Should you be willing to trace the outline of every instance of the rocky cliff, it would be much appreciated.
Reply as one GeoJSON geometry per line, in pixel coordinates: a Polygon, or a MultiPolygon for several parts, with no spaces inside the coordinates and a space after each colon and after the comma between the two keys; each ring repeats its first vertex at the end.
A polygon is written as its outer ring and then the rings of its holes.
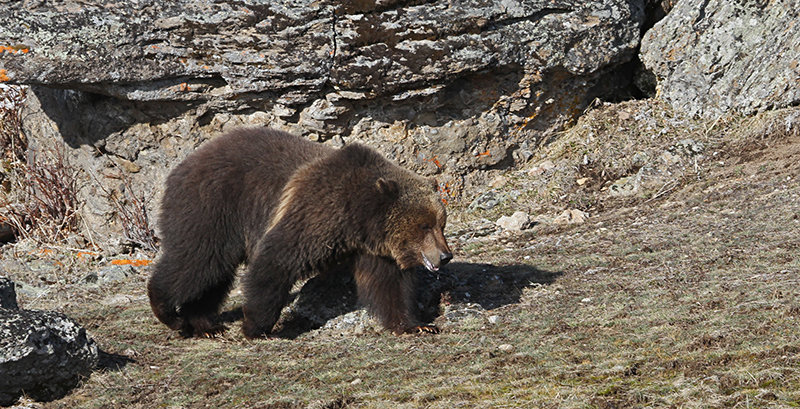
{"type": "Polygon", "coordinates": [[[558,0],[494,1],[394,0],[341,2],[327,1],[158,2],[151,0],[114,3],[91,1],[9,2],[0,13],[0,80],[31,86],[23,125],[34,151],[47,151],[52,143],[65,144],[68,160],[78,168],[79,213],[97,233],[119,232],[120,202],[130,202],[134,192],[153,215],[167,171],[203,141],[237,125],[267,125],[336,146],[358,139],[375,147],[400,164],[424,174],[438,174],[444,193],[456,199],[484,182],[474,171],[511,166],[531,160],[534,149],[579,116],[595,98],[614,100],[637,97],[658,89],[658,95],[688,114],[748,112],[798,103],[798,61],[795,1],[740,3],[700,0],[676,2],[667,0],[558,0]]]}

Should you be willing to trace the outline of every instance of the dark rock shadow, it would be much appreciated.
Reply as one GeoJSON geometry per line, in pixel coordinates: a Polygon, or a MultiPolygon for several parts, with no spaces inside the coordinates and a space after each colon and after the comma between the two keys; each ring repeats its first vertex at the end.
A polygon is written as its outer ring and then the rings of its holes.
{"type": "MultiPolygon", "coordinates": [[[[451,304],[477,304],[487,310],[519,302],[524,289],[536,285],[550,285],[563,273],[546,271],[525,264],[509,265],[497,265],[478,263],[451,263],[437,273],[432,273],[422,269],[417,270],[418,276],[417,297],[419,318],[426,322],[432,322],[440,316],[443,302],[451,304]]],[[[360,308],[354,279],[351,272],[342,269],[309,279],[298,292],[294,293],[289,307],[285,308],[272,336],[281,338],[294,339],[302,334],[322,327],[330,320],[360,308]]],[[[241,307],[223,313],[223,320],[228,323],[241,318],[241,307]]]]}
{"type": "Polygon", "coordinates": [[[181,115],[199,105],[201,101],[159,101],[145,102],[125,100],[106,95],[81,90],[52,88],[41,86],[33,86],[32,90],[40,102],[41,110],[58,126],[58,130],[64,141],[72,148],[88,145],[102,147],[102,141],[114,133],[128,128],[137,123],[146,123],[159,124],[181,115]]]}
{"type": "Polygon", "coordinates": [[[113,353],[109,353],[98,348],[99,359],[95,370],[108,371],[117,371],[121,370],[130,363],[136,363],[136,361],[129,356],[113,353]]]}
{"type": "MultiPolygon", "coordinates": [[[[441,79],[436,85],[438,89],[430,94],[415,95],[413,91],[398,89],[388,91],[373,100],[359,101],[353,103],[351,112],[356,113],[370,112],[370,116],[376,120],[387,123],[391,123],[397,120],[412,119],[407,123],[410,129],[421,125],[440,126],[451,120],[463,120],[477,115],[488,110],[504,97],[508,97],[518,90],[520,81],[524,76],[524,68],[518,64],[507,64],[505,65],[494,65],[478,71],[461,74],[450,79],[441,79]],[[407,94],[408,98],[397,98],[407,94]]],[[[411,90],[417,89],[413,86],[407,87],[411,90]]]]}

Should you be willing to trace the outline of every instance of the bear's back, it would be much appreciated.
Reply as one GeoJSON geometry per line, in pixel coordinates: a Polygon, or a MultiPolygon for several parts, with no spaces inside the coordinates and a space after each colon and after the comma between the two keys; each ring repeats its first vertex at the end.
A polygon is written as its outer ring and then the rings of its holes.
{"type": "Polygon", "coordinates": [[[268,224],[270,213],[277,204],[284,186],[295,171],[308,162],[330,154],[334,149],[284,132],[266,128],[241,128],[207,142],[188,156],[169,174],[161,207],[160,224],[163,228],[163,239],[169,241],[174,237],[175,241],[183,240],[192,228],[186,225],[210,224],[201,231],[216,231],[211,225],[220,223],[232,227],[226,230],[227,235],[238,236],[249,242],[268,224]]]}

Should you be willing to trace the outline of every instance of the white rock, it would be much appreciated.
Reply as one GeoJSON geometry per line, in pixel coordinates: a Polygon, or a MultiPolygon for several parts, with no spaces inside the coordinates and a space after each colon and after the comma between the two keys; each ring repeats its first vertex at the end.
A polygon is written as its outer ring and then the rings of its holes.
{"type": "Polygon", "coordinates": [[[568,209],[563,212],[553,220],[553,224],[574,224],[581,223],[585,222],[588,218],[589,214],[578,209],[568,209]]]}
{"type": "Polygon", "coordinates": [[[505,216],[501,217],[496,221],[496,225],[506,230],[510,230],[517,231],[524,230],[530,227],[532,223],[529,216],[525,212],[517,211],[511,216],[505,216]]]}
{"type": "Polygon", "coordinates": [[[546,160],[529,170],[528,173],[529,176],[538,176],[555,167],[555,165],[551,160],[546,160]]]}
{"type": "Polygon", "coordinates": [[[502,344],[498,346],[499,351],[508,352],[514,349],[513,345],[509,344],[502,344]]]}

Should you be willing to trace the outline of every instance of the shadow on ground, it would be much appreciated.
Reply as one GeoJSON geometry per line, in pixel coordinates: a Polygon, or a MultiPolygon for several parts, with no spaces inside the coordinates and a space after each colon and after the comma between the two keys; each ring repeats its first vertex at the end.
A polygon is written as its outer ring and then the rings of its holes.
{"type": "MultiPolygon", "coordinates": [[[[418,302],[419,316],[424,322],[432,322],[440,316],[442,303],[455,304],[476,304],[486,310],[520,302],[520,298],[525,288],[537,285],[550,285],[563,273],[545,271],[527,264],[497,265],[478,263],[451,263],[438,272],[433,273],[423,269],[418,270],[417,298],[418,302]]],[[[349,271],[340,270],[309,279],[295,294],[289,307],[285,309],[280,320],[272,336],[293,339],[304,333],[320,328],[332,319],[356,310],[360,307],[353,277],[349,271]]],[[[222,321],[229,324],[242,318],[241,307],[222,313],[222,321]]]]}
{"type": "Polygon", "coordinates": [[[114,353],[109,353],[98,348],[99,359],[95,370],[112,371],[117,371],[122,369],[130,363],[135,363],[135,360],[127,356],[114,353]]]}

